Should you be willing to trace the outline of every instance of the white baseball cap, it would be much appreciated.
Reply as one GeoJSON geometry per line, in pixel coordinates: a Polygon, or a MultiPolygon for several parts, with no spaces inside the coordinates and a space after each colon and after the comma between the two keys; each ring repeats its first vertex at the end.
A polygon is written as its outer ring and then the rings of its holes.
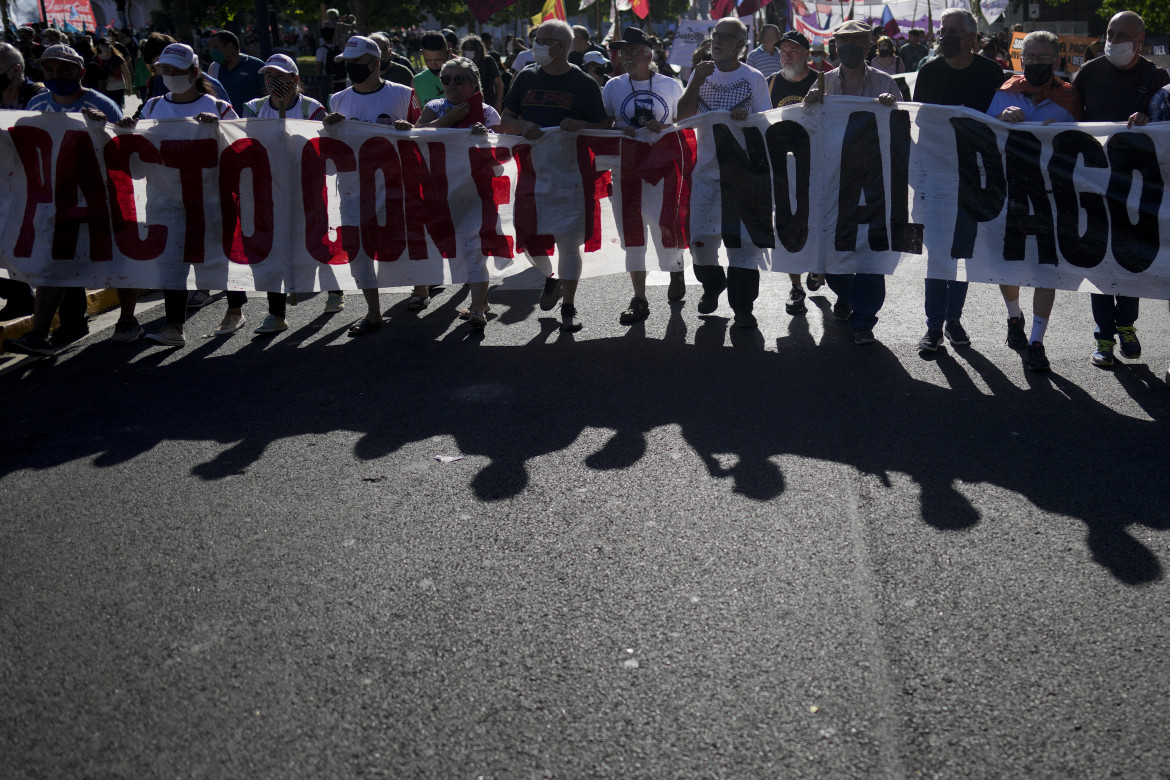
{"type": "Polygon", "coordinates": [[[593,50],[586,52],[583,58],[583,64],[593,64],[604,65],[609,63],[606,57],[599,52],[593,50]]]}
{"type": "Polygon", "coordinates": [[[166,47],[156,61],[155,65],[169,65],[181,70],[186,70],[196,65],[197,61],[195,53],[191,47],[180,43],[173,43],[166,47]]]}
{"type": "Polygon", "coordinates": [[[348,40],[342,53],[338,55],[333,59],[337,61],[357,59],[367,54],[371,55],[376,59],[381,59],[381,50],[377,43],[368,37],[362,36],[352,36],[348,40]]]}
{"type": "Polygon", "coordinates": [[[267,71],[276,71],[288,74],[299,75],[299,71],[295,61],[287,55],[281,53],[277,53],[270,56],[259,70],[259,73],[263,74],[267,71]]]}

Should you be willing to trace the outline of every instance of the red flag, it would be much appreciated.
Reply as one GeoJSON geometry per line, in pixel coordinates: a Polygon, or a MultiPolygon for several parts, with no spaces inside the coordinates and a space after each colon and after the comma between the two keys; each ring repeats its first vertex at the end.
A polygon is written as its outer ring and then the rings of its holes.
{"type": "Polygon", "coordinates": [[[478,21],[482,23],[486,23],[492,14],[514,4],[517,0],[468,0],[468,7],[478,21]]]}
{"type": "Polygon", "coordinates": [[[734,12],[736,5],[736,0],[712,0],[711,5],[710,12],[712,19],[719,19],[735,15],[734,12]]]}
{"type": "Polygon", "coordinates": [[[649,14],[649,0],[632,0],[632,10],[635,15],[644,20],[649,14]]]}

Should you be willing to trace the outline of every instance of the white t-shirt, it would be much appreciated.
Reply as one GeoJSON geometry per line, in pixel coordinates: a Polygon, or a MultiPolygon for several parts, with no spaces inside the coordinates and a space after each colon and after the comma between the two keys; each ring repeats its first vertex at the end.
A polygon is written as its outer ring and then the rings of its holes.
{"type": "Polygon", "coordinates": [[[523,50],[517,54],[513,61],[512,70],[517,73],[524,68],[535,63],[534,56],[530,50],[523,50]]]}
{"type": "Polygon", "coordinates": [[[643,127],[651,116],[663,125],[674,123],[677,112],[677,104],[683,93],[681,85],[674,79],[654,73],[649,81],[632,81],[628,73],[608,80],[602,90],[602,97],[607,115],[615,118],[615,126],[619,128],[628,126],[643,127]]]}
{"type": "Polygon", "coordinates": [[[158,97],[152,98],[143,106],[142,119],[190,118],[201,113],[211,113],[225,120],[235,119],[239,118],[229,102],[204,94],[194,101],[187,103],[175,103],[170,100],[171,93],[158,97]]]}
{"type": "Polygon", "coordinates": [[[381,89],[371,93],[358,93],[351,87],[334,94],[330,98],[328,106],[330,111],[342,114],[348,119],[391,125],[397,120],[417,121],[422,112],[413,89],[402,85],[384,81],[381,89]]]}
{"type": "MultiPolygon", "coordinates": [[[[286,118],[300,118],[320,121],[324,119],[326,112],[324,106],[314,99],[305,95],[300,95],[295,103],[286,110],[286,118]]],[[[280,118],[279,110],[272,105],[270,100],[267,96],[249,101],[243,106],[243,117],[248,118],[280,118]]]]}
{"type": "Polygon", "coordinates": [[[713,111],[732,111],[738,108],[746,108],[749,113],[759,113],[772,109],[766,80],[760,72],[748,65],[741,64],[736,70],[725,72],[717,68],[703,83],[699,89],[698,102],[698,113],[713,111]]]}

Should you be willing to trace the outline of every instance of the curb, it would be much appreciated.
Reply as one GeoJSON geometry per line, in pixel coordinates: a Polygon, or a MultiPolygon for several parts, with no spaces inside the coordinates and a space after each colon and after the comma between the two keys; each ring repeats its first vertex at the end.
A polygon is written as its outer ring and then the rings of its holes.
{"type": "MultiPolygon", "coordinates": [[[[87,291],[87,314],[94,315],[104,312],[119,305],[117,291],[111,287],[104,289],[87,291]]],[[[33,317],[30,315],[0,324],[0,344],[3,339],[20,337],[29,331],[32,326],[33,317]]],[[[54,317],[54,328],[59,324],[58,318],[54,317]]]]}

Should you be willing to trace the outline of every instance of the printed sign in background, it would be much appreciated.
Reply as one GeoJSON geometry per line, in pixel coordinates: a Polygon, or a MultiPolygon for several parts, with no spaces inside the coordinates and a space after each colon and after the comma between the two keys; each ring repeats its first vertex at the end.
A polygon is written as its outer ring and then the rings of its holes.
{"type": "MultiPolygon", "coordinates": [[[[1062,70],[1071,77],[1084,63],[1085,52],[1089,46],[1098,43],[1099,39],[1092,37],[1064,35],[1059,35],[1062,64],[1057,70],[1062,70]]],[[[1022,72],[1023,68],[1021,59],[1023,43],[1026,33],[1013,32],[1010,50],[1010,61],[1011,69],[1022,72]]]]}

